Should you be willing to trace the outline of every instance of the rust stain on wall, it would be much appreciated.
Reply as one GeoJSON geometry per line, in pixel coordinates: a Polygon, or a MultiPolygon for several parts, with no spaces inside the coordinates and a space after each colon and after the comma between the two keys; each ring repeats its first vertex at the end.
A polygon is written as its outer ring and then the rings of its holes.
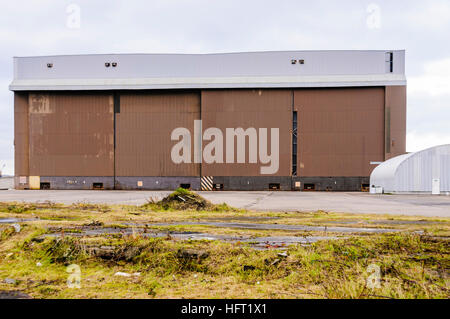
{"type": "MultiPolygon", "coordinates": [[[[55,110],[52,110],[50,102],[50,95],[48,94],[38,94],[33,93],[29,94],[29,110],[30,114],[35,113],[41,113],[46,114],[51,113],[55,110]]],[[[52,107],[54,107],[54,103],[52,103],[52,107]]]]}
{"type": "Polygon", "coordinates": [[[113,114],[110,104],[110,94],[104,93],[63,93],[33,94],[30,98],[29,129],[30,149],[30,175],[39,176],[114,176],[113,157],[113,114]]]}

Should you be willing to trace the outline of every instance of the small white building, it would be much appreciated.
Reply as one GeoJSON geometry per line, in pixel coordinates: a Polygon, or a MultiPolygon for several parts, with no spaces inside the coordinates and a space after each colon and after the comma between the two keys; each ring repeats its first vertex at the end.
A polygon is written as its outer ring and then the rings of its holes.
{"type": "Polygon", "coordinates": [[[450,192],[450,144],[446,144],[429,148],[421,151],[405,154],[392,158],[382,163],[375,168],[371,174],[370,181],[371,191],[380,190],[384,193],[427,193],[438,194],[444,192],[450,192]]]}

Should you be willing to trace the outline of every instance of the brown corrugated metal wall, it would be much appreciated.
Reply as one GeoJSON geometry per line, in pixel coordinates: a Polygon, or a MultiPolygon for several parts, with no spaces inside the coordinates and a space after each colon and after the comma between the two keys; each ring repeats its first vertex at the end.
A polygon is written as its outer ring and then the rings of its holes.
{"type": "Polygon", "coordinates": [[[387,86],[386,88],[385,97],[386,113],[389,119],[389,124],[386,120],[386,150],[386,160],[393,157],[406,153],[406,86],[387,86]]]}
{"type": "MultiPolygon", "coordinates": [[[[224,149],[225,147],[225,136],[226,128],[243,128],[244,130],[250,127],[257,128],[268,128],[268,150],[271,150],[270,137],[270,128],[279,128],[280,143],[279,152],[279,171],[271,176],[289,176],[291,173],[291,143],[292,111],[292,90],[254,89],[256,90],[206,90],[202,91],[202,120],[203,130],[210,127],[215,127],[222,130],[224,137],[224,149]]],[[[248,163],[248,143],[247,146],[246,163],[211,163],[213,164],[202,163],[202,176],[261,176],[260,167],[266,165],[259,162],[259,157],[257,163],[248,163]]],[[[236,155],[236,149],[237,143],[235,143],[235,157],[236,155]]],[[[209,142],[203,142],[204,145],[209,142]]]]}
{"type": "MultiPolygon", "coordinates": [[[[249,163],[247,143],[246,163],[190,163],[174,164],[171,159],[171,149],[177,142],[171,140],[171,131],[178,127],[188,128],[194,140],[194,120],[202,119],[203,131],[211,127],[219,128],[223,132],[224,162],[226,157],[226,128],[267,128],[270,152],[270,128],[280,128],[279,169],[277,173],[269,176],[292,176],[292,111],[298,111],[297,177],[326,177],[339,176],[346,177],[369,176],[375,165],[371,165],[370,161],[380,161],[405,152],[406,129],[406,87],[376,87],[368,88],[278,89],[253,89],[182,91],[128,91],[115,93],[120,97],[120,111],[114,115],[114,100],[112,92],[85,92],[15,93],[15,176],[113,176],[125,177],[156,176],[262,176],[260,169],[264,163],[249,163]],[[114,151],[114,124],[116,129],[116,148],[114,151]]],[[[192,141],[191,153],[193,159],[194,147],[192,141]]],[[[203,141],[204,148],[210,141],[203,141]]]]}
{"type": "Polygon", "coordinates": [[[376,88],[299,89],[294,91],[294,101],[295,109],[298,113],[298,158],[297,162],[298,176],[369,176],[375,165],[370,165],[370,161],[384,161],[384,88],[376,88]]]}
{"type": "Polygon", "coordinates": [[[111,94],[93,93],[60,93],[38,94],[29,94],[29,127],[30,145],[29,164],[30,168],[29,175],[34,176],[113,176],[114,170],[113,164],[114,160],[113,139],[113,103],[111,94]]]}
{"type": "MultiPolygon", "coordinates": [[[[147,91],[149,92],[132,92],[120,94],[120,113],[116,114],[116,176],[200,176],[200,164],[190,163],[184,163],[176,164],[171,161],[171,150],[176,141],[171,141],[171,131],[178,127],[188,128],[193,136],[194,128],[194,120],[200,120],[200,92],[157,92],[147,91]]],[[[193,142],[190,153],[193,154],[193,142]]]]}

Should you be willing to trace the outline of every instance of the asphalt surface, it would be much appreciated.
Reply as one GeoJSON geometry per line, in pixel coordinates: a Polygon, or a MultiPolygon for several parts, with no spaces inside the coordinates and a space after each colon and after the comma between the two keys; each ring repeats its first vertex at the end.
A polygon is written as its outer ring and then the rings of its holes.
{"type": "MultiPolygon", "coordinates": [[[[252,210],[273,211],[311,211],[320,210],[338,212],[387,214],[450,217],[450,195],[376,195],[358,192],[316,192],[262,191],[258,192],[234,191],[216,192],[197,192],[202,196],[214,203],[226,203],[230,206],[252,210]]],[[[69,204],[79,202],[139,205],[146,203],[151,198],[158,200],[169,194],[171,191],[124,191],[42,190],[0,190],[0,202],[18,201],[23,202],[43,202],[48,201],[69,204]]]]}

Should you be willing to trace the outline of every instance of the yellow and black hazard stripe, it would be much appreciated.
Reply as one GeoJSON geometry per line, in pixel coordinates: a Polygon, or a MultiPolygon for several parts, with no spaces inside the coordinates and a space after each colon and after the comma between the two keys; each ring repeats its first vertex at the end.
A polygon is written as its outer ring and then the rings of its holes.
{"type": "Polygon", "coordinates": [[[211,176],[202,176],[201,179],[201,190],[204,191],[212,191],[213,189],[213,177],[211,176]]]}

